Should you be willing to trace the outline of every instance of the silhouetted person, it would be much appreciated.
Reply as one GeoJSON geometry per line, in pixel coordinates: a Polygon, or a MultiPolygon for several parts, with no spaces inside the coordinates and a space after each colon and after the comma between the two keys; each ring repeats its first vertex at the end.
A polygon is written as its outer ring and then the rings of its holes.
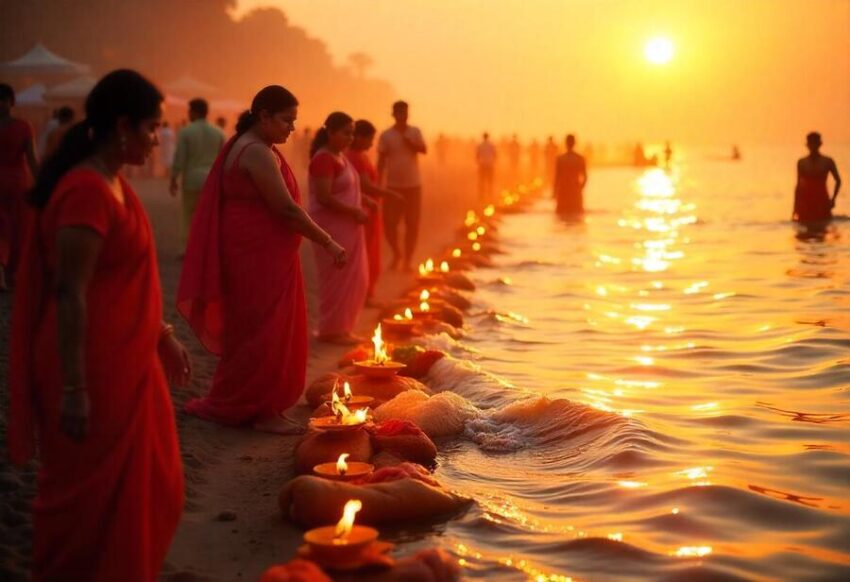
{"type": "Polygon", "coordinates": [[[794,202],[793,219],[802,223],[820,222],[831,219],[834,206],[842,182],[833,158],[821,155],[820,150],[822,144],[821,135],[817,132],[812,132],[807,135],[806,145],[810,152],[809,156],[799,160],[797,164],[797,181],[794,202]],[[828,193],[827,183],[830,173],[834,179],[834,191],[831,199],[828,193]]]}
{"type": "Polygon", "coordinates": [[[221,116],[219,116],[218,118],[217,116],[215,123],[218,128],[224,133],[226,132],[227,121],[226,121],[225,117],[221,116]]]}
{"type": "Polygon", "coordinates": [[[739,148],[737,145],[733,145],[732,149],[731,158],[733,161],[737,161],[741,160],[741,153],[739,148]]]}
{"type": "Polygon", "coordinates": [[[554,141],[554,137],[549,136],[543,149],[544,161],[544,169],[546,178],[551,179],[555,172],[555,163],[558,156],[558,148],[554,141]]]}
{"type": "Polygon", "coordinates": [[[174,131],[167,120],[163,120],[159,133],[159,151],[161,164],[166,175],[170,175],[170,171],[174,160],[176,145],[176,135],[174,131]]]}
{"type": "Polygon", "coordinates": [[[378,144],[378,158],[377,169],[380,177],[384,177],[386,187],[402,195],[403,201],[392,198],[385,199],[384,212],[385,236],[393,254],[390,268],[397,267],[402,254],[398,242],[398,227],[400,222],[404,220],[405,230],[403,257],[405,270],[410,269],[412,257],[417,243],[421,204],[421,180],[418,165],[418,156],[427,152],[427,147],[421,132],[417,127],[408,125],[409,105],[403,101],[396,101],[392,107],[392,115],[395,120],[395,124],[381,134],[378,144]]]}
{"type": "Polygon", "coordinates": [[[669,141],[665,142],[664,155],[665,167],[669,168],[671,163],[673,152],[672,147],[669,141]]]}
{"type": "Polygon", "coordinates": [[[58,109],[56,117],[58,124],[50,133],[47,137],[45,152],[46,156],[51,154],[55,151],[65,134],[71,126],[75,117],[74,110],[70,107],[64,106],[58,109]]]}
{"type": "Polygon", "coordinates": [[[557,158],[553,190],[556,201],[556,213],[566,216],[581,214],[583,210],[583,190],[587,182],[586,162],[584,157],[574,151],[576,140],[574,135],[570,134],[566,138],[566,144],[567,152],[557,158]]]}
{"type": "Polygon", "coordinates": [[[207,122],[208,104],[204,99],[197,98],[189,101],[189,112],[190,124],[181,130],[178,135],[176,152],[171,170],[170,194],[176,197],[178,190],[178,177],[182,178],[182,222],[181,235],[182,247],[185,247],[189,230],[196,205],[207,176],[225,141],[224,135],[220,129],[207,122]]]}
{"type": "Polygon", "coordinates": [[[641,167],[646,166],[648,162],[643,145],[639,141],[635,146],[633,152],[633,165],[637,167],[641,167]]]}
{"type": "Polygon", "coordinates": [[[478,173],[479,199],[482,201],[488,201],[492,199],[493,193],[493,185],[497,155],[496,148],[490,140],[489,134],[485,132],[482,137],[482,142],[476,147],[476,160],[478,167],[478,173]]]}

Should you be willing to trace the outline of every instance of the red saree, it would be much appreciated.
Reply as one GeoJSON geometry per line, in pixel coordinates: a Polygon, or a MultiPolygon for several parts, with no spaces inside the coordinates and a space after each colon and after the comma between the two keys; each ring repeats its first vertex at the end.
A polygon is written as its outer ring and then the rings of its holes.
{"type": "Polygon", "coordinates": [[[24,233],[22,213],[25,193],[30,186],[31,177],[26,160],[26,144],[33,139],[32,129],[28,123],[14,118],[10,123],[0,128],[0,265],[8,267],[10,271],[14,271],[24,233]]]}
{"type": "MultiPolygon", "coordinates": [[[[369,219],[365,226],[366,251],[368,263],[368,281],[367,298],[372,298],[381,272],[381,254],[383,234],[382,202],[380,198],[370,197],[378,206],[374,209],[365,206],[369,219]]],[[[374,185],[379,183],[377,171],[365,151],[347,149],[346,156],[360,175],[366,174],[374,185]]],[[[364,192],[363,196],[370,196],[364,192]]]]}
{"type": "MultiPolygon", "coordinates": [[[[187,413],[227,425],[243,425],[276,416],[297,402],[304,389],[307,359],[307,314],[299,252],[301,236],[271,211],[248,174],[238,168],[240,152],[231,167],[224,169],[224,162],[237,138],[232,138],[225,146],[213,166],[203,189],[192,224],[177,299],[177,307],[207,350],[221,356],[208,396],[188,402],[184,408],[187,413]]],[[[296,202],[301,202],[298,185],[288,165],[275,149],[285,183],[296,202]]]]}
{"type": "Polygon", "coordinates": [[[152,232],[142,205],[124,180],[124,205],[113,196],[100,174],[83,169],[70,171],[60,182],[27,239],[15,294],[11,345],[9,437],[10,458],[22,464],[34,453],[33,426],[38,428],[40,459],[37,494],[34,503],[34,580],[155,581],[183,509],[183,478],[171,400],[157,351],[162,312],[161,292],[152,232]],[[103,237],[103,246],[88,289],[85,349],[86,380],[90,403],[89,433],[81,443],[70,440],[60,429],[62,378],[58,351],[57,314],[53,288],[56,259],[55,239],[59,228],[82,225],[103,237]]]}

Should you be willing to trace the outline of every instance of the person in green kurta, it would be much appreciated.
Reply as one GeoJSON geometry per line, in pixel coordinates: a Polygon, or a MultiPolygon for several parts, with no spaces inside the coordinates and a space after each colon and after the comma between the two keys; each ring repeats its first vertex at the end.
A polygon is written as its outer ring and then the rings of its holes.
{"type": "Polygon", "coordinates": [[[225,136],[219,128],[207,122],[208,104],[204,99],[197,98],[189,101],[189,115],[190,123],[180,131],[177,140],[177,146],[171,170],[170,194],[177,197],[178,189],[178,177],[182,183],[182,213],[181,234],[182,248],[185,248],[196,204],[207,176],[215,160],[225,141],[225,136]]]}

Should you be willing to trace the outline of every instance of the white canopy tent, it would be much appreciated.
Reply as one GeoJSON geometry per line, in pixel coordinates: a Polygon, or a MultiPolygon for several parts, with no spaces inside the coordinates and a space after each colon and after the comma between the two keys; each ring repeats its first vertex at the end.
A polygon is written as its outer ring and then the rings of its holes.
{"type": "Polygon", "coordinates": [[[84,74],[91,70],[88,66],[71,61],[54,53],[38,42],[30,51],[18,58],[4,63],[0,63],[0,74],[8,76],[15,76],[33,78],[40,81],[84,74]]]}

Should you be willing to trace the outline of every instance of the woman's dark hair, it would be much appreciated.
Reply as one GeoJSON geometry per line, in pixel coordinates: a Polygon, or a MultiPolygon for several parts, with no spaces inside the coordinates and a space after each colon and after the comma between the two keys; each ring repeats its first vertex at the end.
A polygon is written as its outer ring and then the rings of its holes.
{"type": "Polygon", "coordinates": [[[310,148],[310,157],[314,156],[318,150],[327,144],[330,132],[335,132],[341,130],[347,125],[353,123],[353,118],[346,113],[337,111],[330,114],[326,119],[323,126],[316,132],[310,148]]]}
{"type": "Polygon", "coordinates": [[[6,83],[0,83],[0,100],[9,100],[13,107],[15,104],[15,94],[14,90],[12,86],[6,83]]]}
{"type": "Polygon", "coordinates": [[[377,131],[375,126],[367,120],[363,119],[360,119],[355,122],[354,129],[354,133],[356,137],[370,137],[375,135],[377,131]]]}
{"type": "Polygon", "coordinates": [[[287,89],[278,85],[270,85],[260,90],[252,100],[251,109],[244,112],[240,115],[236,125],[236,132],[239,136],[244,133],[258,121],[260,112],[265,111],[272,115],[300,105],[295,96],[287,89]]]}
{"type": "Polygon", "coordinates": [[[131,124],[137,125],[144,120],[158,115],[164,97],[154,84],[133,70],[121,69],[107,74],[96,84],[87,97],[85,105],[86,118],[69,129],[52,155],[45,159],[29,197],[30,204],[42,209],[47,203],[52,192],[64,174],[96,151],[98,147],[112,137],[119,118],[126,117],[131,124]]]}

